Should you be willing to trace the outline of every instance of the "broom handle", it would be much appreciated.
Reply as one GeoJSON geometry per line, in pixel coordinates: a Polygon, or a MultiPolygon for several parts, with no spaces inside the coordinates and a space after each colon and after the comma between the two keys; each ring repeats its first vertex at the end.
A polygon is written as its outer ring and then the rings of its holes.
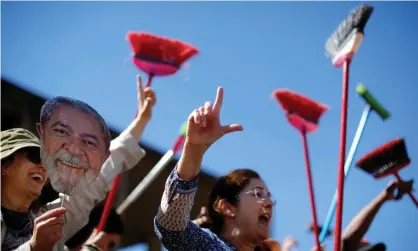
{"type": "MultiPolygon", "coordinates": [[[[103,211],[97,229],[98,233],[104,230],[107,220],[109,214],[115,197],[116,195],[117,189],[119,185],[120,179],[120,174],[118,174],[113,181],[111,189],[107,197],[103,211]]],[[[148,79],[145,87],[149,87],[154,76],[154,74],[149,74],[148,79]]],[[[137,109],[135,116],[135,119],[138,115],[138,111],[137,109]]]]}
{"type": "MultiPolygon", "coordinates": [[[[344,167],[344,174],[346,179],[350,170],[353,159],[364,130],[366,124],[370,114],[371,107],[368,103],[363,111],[358,127],[348,154],[344,167]]],[[[327,237],[327,233],[330,227],[335,214],[337,197],[337,191],[336,189],[331,203],[321,232],[319,238],[321,243],[323,243],[327,237]]]]}
{"type": "Polygon", "coordinates": [[[177,152],[181,151],[181,146],[184,139],[182,136],[179,136],[175,142],[175,143],[171,150],[168,150],[166,153],[159,161],[135,188],[121,204],[117,209],[117,213],[120,215],[131,205],[140,197],[145,190],[152,182],[170,162],[173,158],[177,152]]]}
{"type": "MultiPolygon", "coordinates": [[[[411,190],[409,193],[408,191],[408,194],[418,209],[418,201],[412,192],[411,190]]],[[[402,179],[398,173],[393,174],[395,175],[398,181],[402,181],[402,179]]]]}
{"type": "Polygon", "coordinates": [[[312,176],[311,172],[309,154],[307,140],[306,135],[306,131],[302,131],[302,137],[304,153],[306,171],[308,184],[309,194],[310,198],[311,210],[313,221],[313,228],[315,236],[315,241],[317,249],[318,250],[320,250],[319,233],[317,221],[317,216],[315,202],[315,198],[314,194],[312,176]]]}
{"type": "Polygon", "coordinates": [[[335,228],[334,247],[334,251],[341,251],[341,243],[342,221],[343,207],[344,185],[344,166],[346,146],[346,136],[347,118],[348,96],[349,79],[350,59],[348,59],[344,62],[343,69],[343,73],[342,96],[341,115],[340,144],[340,151],[338,173],[337,196],[337,212],[335,228]]]}

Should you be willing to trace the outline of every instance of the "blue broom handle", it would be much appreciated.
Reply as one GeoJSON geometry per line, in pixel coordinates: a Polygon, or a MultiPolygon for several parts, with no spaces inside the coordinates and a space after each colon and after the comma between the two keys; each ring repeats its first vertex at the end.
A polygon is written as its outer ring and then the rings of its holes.
{"type": "MultiPolygon", "coordinates": [[[[353,159],[359,143],[364,130],[364,128],[370,114],[371,106],[367,104],[362,114],[356,133],[354,138],[344,165],[344,174],[346,179],[349,172],[353,159]]],[[[337,195],[337,191],[336,191],[333,198],[329,208],[328,213],[320,234],[319,238],[321,243],[323,243],[327,237],[327,233],[335,214],[336,208],[337,195]]]]}

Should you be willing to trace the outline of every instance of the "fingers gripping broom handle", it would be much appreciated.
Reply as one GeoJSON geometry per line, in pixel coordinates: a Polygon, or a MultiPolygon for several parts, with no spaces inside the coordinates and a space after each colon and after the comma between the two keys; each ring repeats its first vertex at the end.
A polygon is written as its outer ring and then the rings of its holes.
{"type": "MultiPolygon", "coordinates": [[[[371,105],[367,104],[362,114],[358,127],[351,146],[344,166],[344,174],[346,179],[350,170],[353,159],[355,154],[362,135],[367,121],[369,117],[371,109],[371,105]]],[[[321,232],[319,238],[319,239],[322,244],[325,240],[332,221],[334,217],[336,208],[337,196],[337,192],[336,190],[329,208],[328,213],[321,232]]]]}
{"type": "Polygon", "coordinates": [[[334,247],[334,251],[340,251],[341,249],[342,216],[343,212],[343,206],[344,184],[344,164],[345,160],[346,140],[347,115],[348,99],[349,73],[350,65],[350,61],[349,59],[344,62],[343,69],[342,99],[341,114],[340,144],[340,151],[338,172],[337,195],[337,211],[335,228],[334,247]]]}
{"type": "MultiPolygon", "coordinates": [[[[117,190],[120,180],[120,174],[118,174],[113,181],[111,189],[107,197],[103,211],[96,231],[100,232],[104,230],[110,210],[112,206],[117,190]]],[[[148,79],[145,87],[149,87],[154,76],[153,74],[149,74],[148,79]]],[[[136,118],[138,115],[138,111],[137,109],[135,116],[136,118]]]]}
{"type": "Polygon", "coordinates": [[[317,221],[317,217],[315,201],[311,171],[310,164],[309,154],[307,140],[306,136],[306,132],[302,132],[303,149],[304,149],[305,164],[307,176],[308,185],[310,200],[312,217],[313,219],[313,228],[315,235],[315,241],[317,249],[318,250],[320,250],[319,233],[317,221]]]}
{"type": "MultiPolygon", "coordinates": [[[[412,192],[411,190],[409,193],[408,191],[408,195],[409,195],[413,202],[416,206],[418,209],[418,201],[412,192]]],[[[396,173],[394,174],[398,181],[402,181],[402,178],[398,175],[400,174],[396,173]]]]}

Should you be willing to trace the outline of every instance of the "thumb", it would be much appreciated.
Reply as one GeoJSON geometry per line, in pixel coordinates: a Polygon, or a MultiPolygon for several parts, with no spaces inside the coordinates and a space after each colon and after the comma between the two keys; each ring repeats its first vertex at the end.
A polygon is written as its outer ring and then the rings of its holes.
{"type": "Polygon", "coordinates": [[[151,103],[152,103],[150,98],[146,98],[143,104],[142,111],[143,111],[145,112],[150,110],[152,105],[151,103]]]}
{"type": "Polygon", "coordinates": [[[239,131],[243,131],[243,127],[241,125],[237,124],[232,124],[224,126],[222,128],[224,134],[226,134],[239,131]]]}

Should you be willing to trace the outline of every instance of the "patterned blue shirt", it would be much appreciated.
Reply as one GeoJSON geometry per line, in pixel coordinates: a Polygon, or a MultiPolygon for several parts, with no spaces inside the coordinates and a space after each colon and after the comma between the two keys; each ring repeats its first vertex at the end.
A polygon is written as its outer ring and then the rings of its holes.
{"type": "Polygon", "coordinates": [[[200,228],[190,220],[190,213],[194,202],[194,198],[198,187],[198,183],[199,175],[195,180],[187,181],[180,179],[177,172],[177,167],[175,167],[167,179],[160,207],[154,221],[155,231],[165,248],[171,251],[179,250],[190,251],[208,250],[215,251],[236,251],[237,249],[231,244],[225,241],[208,229],[200,228]]]}

